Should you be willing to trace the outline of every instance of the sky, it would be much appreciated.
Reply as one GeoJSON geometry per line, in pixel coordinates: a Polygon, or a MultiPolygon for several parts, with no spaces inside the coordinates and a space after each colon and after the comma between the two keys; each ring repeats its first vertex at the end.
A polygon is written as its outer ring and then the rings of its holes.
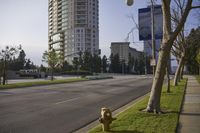
{"type": "MultiPolygon", "coordinates": [[[[40,65],[42,62],[42,55],[44,51],[48,49],[48,0],[0,0],[0,49],[4,48],[7,45],[12,46],[16,46],[21,44],[26,54],[26,58],[30,58],[35,64],[40,65]]],[[[137,23],[138,19],[137,13],[139,8],[143,8],[147,6],[147,0],[136,0],[133,6],[129,7],[125,4],[124,0],[99,0],[99,46],[101,50],[101,54],[109,57],[110,53],[110,46],[111,42],[124,41],[127,36],[128,32],[135,26],[132,20],[127,16],[133,15],[137,23]]],[[[136,29],[129,41],[134,42],[129,45],[135,48],[140,51],[143,50],[143,43],[138,41],[138,30],[136,29]]],[[[190,27],[196,25],[190,23],[190,27]]]]}

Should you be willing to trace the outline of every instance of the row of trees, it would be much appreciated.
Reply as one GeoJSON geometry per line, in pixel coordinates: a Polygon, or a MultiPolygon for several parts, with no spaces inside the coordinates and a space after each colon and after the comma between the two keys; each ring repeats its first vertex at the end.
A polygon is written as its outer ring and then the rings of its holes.
{"type": "MultiPolygon", "coordinates": [[[[176,86],[181,78],[182,78],[185,63],[190,73],[194,74],[198,72],[199,71],[200,73],[200,68],[198,71],[198,62],[200,63],[199,37],[199,33],[193,29],[189,36],[185,38],[184,32],[185,34],[185,24],[188,16],[191,10],[200,8],[200,4],[199,1],[195,0],[189,0],[185,1],[179,0],[161,0],[162,9],[163,17],[163,36],[161,46],[159,50],[159,55],[153,82],[151,90],[151,92],[148,104],[145,110],[148,112],[154,112],[158,113],[162,112],[160,108],[160,101],[163,83],[165,74],[167,73],[168,80],[169,76],[168,61],[171,53],[170,50],[175,55],[177,59],[178,65],[175,75],[174,81],[174,85],[176,86]]],[[[128,4],[132,5],[133,1],[134,0],[127,0],[128,4]]],[[[156,3],[156,0],[151,0],[152,5],[156,3]]],[[[168,89],[170,85],[170,84],[169,80],[168,81],[168,89]]],[[[136,23],[136,27],[138,27],[137,25],[136,23]]],[[[167,91],[170,92],[170,90],[167,91]]]]}
{"type": "Polygon", "coordinates": [[[8,61],[8,68],[9,70],[18,71],[21,69],[34,69],[36,68],[36,64],[35,66],[34,64],[31,60],[26,58],[26,55],[23,49],[22,48],[19,52],[19,54],[17,58],[15,58],[15,56],[8,61]]]}
{"type": "Polygon", "coordinates": [[[173,45],[172,50],[173,55],[175,56],[178,63],[178,66],[176,70],[174,81],[174,85],[176,86],[182,77],[184,69],[184,67],[186,67],[187,73],[192,74],[196,74],[200,72],[199,65],[199,54],[198,54],[200,49],[200,45],[199,41],[200,41],[199,37],[200,33],[200,27],[196,28],[198,29],[192,29],[190,33],[187,37],[185,37],[184,32],[184,30],[181,31],[178,36],[173,45]]]}
{"type": "Polygon", "coordinates": [[[125,62],[125,60],[120,60],[120,59],[118,54],[115,55],[111,54],[110,59],[110,61],[109,72],[114,73],[129,73],[140,74],[144,74],[145,72],[145,58],[143,54],[142,54],[137,58],[130,55],[129,54],[128,63],[125,62]]]}
{"type": "Polygon", "coordinates": [[[101,72],[101,62],[108,62],[106,61],[101,61],[106,59],[105,58],[105,57],[101,60],[100,56],[96,55],[92,55],[91,53],[87,52],[84,53],[80,52],[78,57],[74,58],[74,61],[73,59],[72,64],[70,64],[66,61],[63,62],[63,58],[53,49],[49,50],[51,51],[45,51],[43,54],[43,61],[47,63],[52,71],[60,72],[73,71],[78,71],[82,70],[92,72],[90,73],[97,72],[95,73],[101,72]]]}
{"type": "MultiPolygon", "coordinates": [[[[176,85],[177,79],[180,79],[182,75],[183,65],[184,67],[186,54],[185,48],[187,48],[183,34],[184,33],[184,29],[185,23],[190,11],[194,9],[200,8],[200,5],[192,5],[196,2],[192,0],[183,1],[179,0],[174,0],[173,7],[172,5],[172,1],[170,0],[162,0],[161,3],[162,3],[163,21],[163,37],[160,50],[159,51],[158,63],[157,63],[155,75],[154,77],[149,100],[146,110],[147,112],[151,112],[162,113],[160,106],[160,102],[163,83],[165,74],[166,74],[166,70],[168,62],[172,48],[175,44],[176,50],[175,50],[178,54],[180,56],[177,56],[179,61],[178,60],[179,65],[177,71],[176,69],[176,73],[174,81],[174,85],[176,85]],[[176,42],[177,39],[177,44],[176,42]]],[[[195,56],[195,53],[192,54],[195,56]]]]}
{"type": "Polygon", "coordinates": [[[104,55],[102,58],[98,55],[92,55],[91,53],[87,52],[84,53],[80,52],[78,57],[73,60],[72,65],[71,65],[66,61],[62,62],[62,59],[57,52],[53,49],[50,51],[45,51],[43,54],[43,61],[47,63],[49,67],[49,69],[48,69],[42,65],[38,67],[31,62],[29,58],[27,60],[25,52],[22,48],[21,46],[16,47],[12,47],[6,46],[0,53],[0,69],[1,67],[0,73],[0,77],[3,77],[3,82],[1,83],[5,84],[7,75],[7,70],[19,71],[21,69],[36,69],[36,68],[41,70],[47,72],[47,70],[50,70],[52,77],[52,81],[53,79],[53,73],[56,72],[77,71],[87,71],[91,73],[109,72],[116,73],[129,73],[144,74],[144,68],[145,64],[143,55],[141,55],[138,59],[133,57],[129,56],[129,60],[127,64],[119,59],[119,55],[118,54],[113,56],[111,53],[110,59],[110,63],[109,64],[108,58],[104,55]]]}
{"type": "Polygon", "coordinates": [[[200,49],[200,27],[199,27],[195,29],[192,29],[190,33],[186,38],[187,47],[186,50],[187,56],[186,54],[187,59],[185,60],[187,60],[185,64],[186,64],[187,70],[188,70],[190,74],[195,74],[199,73],[200,75],[200,64],[199,60],[200,61],[199,57],[200,49]]]}
{"type": "Polygon", "coordinates": [[[71,65],[66,61],[62,62],[62,60],[64,59],[60,58],[59,53],[55,53],[57,52],[53,49],[52,48],[49,52],[45,51],[43,55],[43,61],[45,61],[49,66],[53,76],[53,72],[56,71],[57,72],[76,71],[87,71],[91,73],[109,72],[112,73],[127,73],[144,74],[145,72],[145,60],[144,55],[142,55],[137,58],[131,57],[129,54],[129,59],[128,64],[123,61],[125,60],[121,61],[118,54],[114,55],[112,54],[111,53],[110,60],[109,62],[108,59],[105,55],[101,58],[100,56],[95,54],[93,55],[89,52],[87,52],[87,51],[83,53],[81,51],[78,55],[78,57],[75,57],[71,65]]]}
{"type": "MultiPolygon", "coordinates": [[[[97,73],[101,72],[102,63],[101,63],[103,59],[107,60],[108,59],[104,57],[101,61],[101,57],[100,56],[95,54],[93,55],[89,52],[83,52],[85,53],[80,52],[79,55],[79,57],[75,58],[74,57],[73,64],[73,68],[76,70],[82,70],[89,71],[93,73],[93,72],[97,73]]],[[[106,61],[103,62],[106,63],[106,61]]],[[[103,64],[106,65],[108,64],[103,64]]],[[[104,67],[105,69],[105,66],[104,67]]]]}

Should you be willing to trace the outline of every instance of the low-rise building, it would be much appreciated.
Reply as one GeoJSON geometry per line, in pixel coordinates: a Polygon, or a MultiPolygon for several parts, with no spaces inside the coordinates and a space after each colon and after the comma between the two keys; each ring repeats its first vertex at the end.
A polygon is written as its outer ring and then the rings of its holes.
{"type": "Polygon", "coordinates": [[[134,57],[136,59],[138,59],[141,55],[142,57],[143,52],[139,51],[138,51],[134,48],[132,48],[128,45],[130,45],[130,42],[112,42],[111,45],[111,54],[115,55],[118,54],[119,56],[120,61],[124,61],[126,65],[127,63],[128,65],[129,57],[129,56],[134,57]]]}

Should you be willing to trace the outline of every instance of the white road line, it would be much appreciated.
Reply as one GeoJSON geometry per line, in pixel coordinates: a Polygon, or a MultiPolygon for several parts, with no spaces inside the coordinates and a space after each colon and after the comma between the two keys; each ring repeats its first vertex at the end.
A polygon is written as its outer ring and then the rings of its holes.
{"type": "Polygon", "coordinates": [[[73,101],[80,98],[81,97],[76,97],[78,98],[74,98],[66,100],[60,102],[54,103],[57,104],[55,105],[64,103],[68,102],[73,101]]]}

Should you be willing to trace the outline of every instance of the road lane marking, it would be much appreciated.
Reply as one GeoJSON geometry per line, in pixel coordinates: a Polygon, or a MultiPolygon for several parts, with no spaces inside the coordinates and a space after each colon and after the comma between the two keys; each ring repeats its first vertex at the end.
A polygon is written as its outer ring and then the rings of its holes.
{"type": "Polygon", "coordinates": [[[73,101],[80,98],[81,97],[76,97],[78,98],[74,98],[62,101],[55,103],[56,105],[68,102],[73,101]]]}

